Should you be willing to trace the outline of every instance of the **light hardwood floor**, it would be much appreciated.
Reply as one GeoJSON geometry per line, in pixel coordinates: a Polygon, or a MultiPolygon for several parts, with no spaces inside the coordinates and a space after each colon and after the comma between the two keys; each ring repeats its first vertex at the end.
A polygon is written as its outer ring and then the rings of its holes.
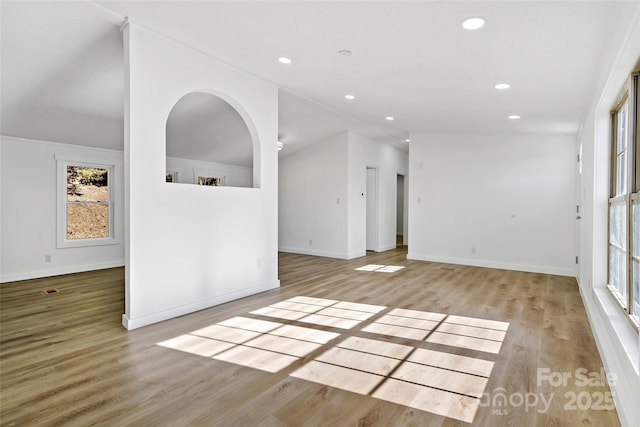
{"type": "Polygon", "coordinates": [[[0,361],[1,401],[0,424],[4,426],[108,425],[159,426],[433,426],[619,426],[616,413],[608,401],[609,387],[600,380],[602,366],[574,278],[406,260],[406,246],[348,261],[280,253],[281,288],[129,332],[120,325],[125,300],[122,268],[4,284],[0,286],[1,334],[0,361]],[[368,264],[405,267],[394,272],[355,270],[368,264]],[[46,295],[41,291],[57,287],[59,293],[46,295]]]}

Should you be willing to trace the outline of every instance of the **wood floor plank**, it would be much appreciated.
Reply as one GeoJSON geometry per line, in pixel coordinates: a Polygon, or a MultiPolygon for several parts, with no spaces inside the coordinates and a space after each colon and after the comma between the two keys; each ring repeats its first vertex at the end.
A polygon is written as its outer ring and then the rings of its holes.
{"type": "Polygon", "coordinates": [[[342,260],[283,253],[278,256],[281,288],[129,332],[120,325],[124,304],[124,269],[109,269],[0,285],[0,425],[5,426],[110,426],[114,425],[193,426],[514,426],[619,426],[616,410],[610,404],[579,406],[567,399],[581,394],[594,400],[611,392],[607,384],[579,384],[576,374],[601,373],[602,366],[575,280],[558,276],[406,260],[406,246],[352,260],[342,260]],[[405,267],[392,273],[356,270],[370,264],[405,267]],[[570,375],[563,384],[552,384],[548,375],[570,375]],[[55,288],[60,291],[46,296],[42,291],[55,288]]]}

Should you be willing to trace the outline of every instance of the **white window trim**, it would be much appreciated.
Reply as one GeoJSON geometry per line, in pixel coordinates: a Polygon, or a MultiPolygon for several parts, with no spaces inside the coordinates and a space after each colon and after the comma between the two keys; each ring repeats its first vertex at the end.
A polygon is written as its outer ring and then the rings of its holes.
{"type": "Polygon", "coordinates": [[[636,318],[632,314],[633,310],[632,257],[633,248],[632,233],[632,205],[631,201],[638,189],[634,193],[634,181],[635,177],[634,160],[637,156],[637,128],[638,124],[632,121],[636,113],[638,93],[639,89],[633,83],[637,71],[633,71],[619,93],[611,111],[609,123],[611,127],[610,132],[609,188],[610,197],[608,205],[607,224],[611,221],[611,204],[623,200],[626,213],[626,224],[625,277],[626,275],[625,286],[627,294],[624,299],[615,286],[610,284],[610,263],[609,258],[611,230],[607,231],[607,283],[605,287],[624,315],[630,325],[638,332],[640,326],[636,318]],[[625,146],[626,156],[626,163],[625,190],[622,194],[618,194],[618,171],[613,169],[617,166],[619,136],[617,132],[618,128],[618,114],[623,108],[626,103],[625,126],[626,142],[625,146]]]}
{"type": "Polygon", "coordinates": [[[104,160],[92,158],[60,155],[55,154],[56,166],[56,198],[57,202],[56,223],[56,235],[57,239],[56,246],[59,249],[85,247],[99,246],[120,244],[122,239],[116,231],[115,208],[115,193],[118,187],[116,166],[117,167],[119,163],[112,160],[104,160]],[[66,212],[67,206],[67,165],[101,168],[108,170],[109,178],[109,198],[108,202],[109,210],[109,237],[103,238],[67,239],[67,216],[66,212]]]}

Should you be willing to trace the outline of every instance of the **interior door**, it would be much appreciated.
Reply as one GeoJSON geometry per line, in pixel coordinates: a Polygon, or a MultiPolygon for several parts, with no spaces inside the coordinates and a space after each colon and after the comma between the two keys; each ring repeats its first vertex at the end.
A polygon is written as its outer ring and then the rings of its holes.
{"type": "Polygon", "coordinates": [[[582,227],[582,193],[583,191],[581,183],[582,167],[582,154],[583,144],[578,139],[577,150],[576,184],[576,207],[575,238],[576,268],[576,277],[579,284],[580,282],[581,275],[580,258],[580,251],[582,227]]]}
{"type": "Polygon", "coordinates": [[[378,251],[378,234],[377,230],[378,226],[378,184],[377,169],[373,168],[367,168],[366,173],[366,250],[374,251],[378,251]]]}

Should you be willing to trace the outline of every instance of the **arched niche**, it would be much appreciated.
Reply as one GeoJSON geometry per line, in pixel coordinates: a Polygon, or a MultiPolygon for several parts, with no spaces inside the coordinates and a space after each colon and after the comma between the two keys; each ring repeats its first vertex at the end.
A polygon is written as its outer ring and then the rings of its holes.
{"type": "Polygon", "coordinates": [[[205,92],[193,92],[185,95],[176,102],[167,119],[166,128],[166,182],[197,185],[257,188],[259,184],[257,169],[259,151],[256,134],[240,112],[226,100],[219,96],[205,92]]]}

